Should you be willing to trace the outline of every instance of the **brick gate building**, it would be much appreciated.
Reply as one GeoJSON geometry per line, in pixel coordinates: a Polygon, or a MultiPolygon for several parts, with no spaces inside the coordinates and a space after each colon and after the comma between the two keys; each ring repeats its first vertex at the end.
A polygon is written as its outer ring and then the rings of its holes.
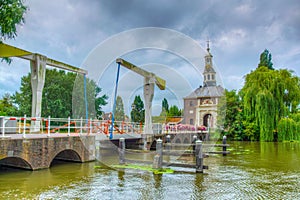
{"type": "Polygon", "coordinates": [[[216,72],[213,67],[212,60],[212,54],[210,53],[209,42],[207,45],[207,53],[205,56],[205,66],[203,74],[204,80],[202,85],[191,93],[191,94],[184,98],[184,123],[199,126],[203,125],[212,128],[216,128],[217,122],[217,107],[219,100],[224,94],[224,87],[217,85],[216,76],[216,72]]]}

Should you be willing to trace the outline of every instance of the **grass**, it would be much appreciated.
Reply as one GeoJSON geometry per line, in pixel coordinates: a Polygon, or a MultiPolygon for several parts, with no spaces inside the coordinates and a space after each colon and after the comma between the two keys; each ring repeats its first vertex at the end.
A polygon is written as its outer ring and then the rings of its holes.
{"type": "MultiPolygon", "coordinates": [[[[167,168],[155,169],[150,166],[140,165],[128,164],[124,164],[126,165],[113,165],[109,166],[110,168],[127,169],[133,169],[152,172],[155,174],[169,174],[174,173],[174,170],[173,170],[169,168],[167,168]]],[[[103,168],[100,166],[95,166],[95,168],[103,168]]]]}

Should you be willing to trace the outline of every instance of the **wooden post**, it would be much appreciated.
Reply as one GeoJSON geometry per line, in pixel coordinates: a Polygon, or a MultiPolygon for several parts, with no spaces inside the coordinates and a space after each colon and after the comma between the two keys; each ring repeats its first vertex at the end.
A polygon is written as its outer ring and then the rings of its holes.
{"type": "Polygon", "coordinates": [[[166,137],[166,142],[167,146],[166,144],[166,150],[169,151],[171,150],[171,137],[172,136],[168,135],[166,137]]]}
{"type": "Polygon", "coordinates": [[[196,173],[203,173],[203,157],[202,142],[201,140],[197,140],[196,143],[196,155],[195,153],[196,157],[196,173]]]}
{"type": "Polygon", "coordinates": [[[223,156],[226,156],[227,146],[226,148],[227,138],[224,134],[223,139],[223,156]]]}
{"type": "Polygon", "coordinates": [[[125,164],[125,138],[120,138],[119,141],[119,164],[125,164]]]}
{"type": "Polygon", "coordinates": [[[162,151],[163,153],[162,148],[162,141],[163,140],[159,139],[157,140],[156,141],[156,155],[154,156],[153,167],[153,168],[158,169],[162,168],[162,151]]]}
{"type": "Polygon", "coordinates": [[[197,137],[195,134],[193,137],[192,143],[193,147],[192,145],[194,155],[196,155],[195,150],[196,145],[197,137]]]}

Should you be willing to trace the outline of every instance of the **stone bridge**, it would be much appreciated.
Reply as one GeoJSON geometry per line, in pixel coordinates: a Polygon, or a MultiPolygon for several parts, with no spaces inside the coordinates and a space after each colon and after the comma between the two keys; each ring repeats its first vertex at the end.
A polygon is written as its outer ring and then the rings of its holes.
{"type": "Polygon", "coordinates": [[[95,136],[68,136],[64,134],[51,135],[51,137],[48,137],[42,134],[38,134],[26,135],[27,138],[15,137],[19,135],[14,134],[7,138],[0,138],[0,165],[21,168],[32,170],[36,170],[40,169],[49,168],[51,165],[52,161],[56,159],[61,160],[76,162],[86,162],[95,160],[95,136]],[[35,136],[38,135],[39,137],[35,136]]]}

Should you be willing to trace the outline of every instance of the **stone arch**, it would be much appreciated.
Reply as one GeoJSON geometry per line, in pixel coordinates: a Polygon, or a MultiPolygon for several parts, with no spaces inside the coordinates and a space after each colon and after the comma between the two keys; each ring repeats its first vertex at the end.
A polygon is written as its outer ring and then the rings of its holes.
{"type": "Polygon", "coordinates": [[[185,137],[183,143],[186,144],[190,143],[189,138],[187,137],[185,137]]]}
{"type": "Polygon", "coordinates": [[[4,166],[14,168],[18,168],[22,169],[33,170],[33,168],[31,164],[27,161],[24,159],[20,157],[7,157],[0,160],[0,167],[1,165],[4,166]]]}
{"type": "Polygon", "coordinates": [[[182,143],[180,138],[176,138],[175,143],[179,144],[182,143]]]}
{"type": "Polygon", "coordinates": [[[72,149],[65,149],[61,151],[60,151],[54,156],[53,157],[50,162],[49,164],[49,168],[50,167],[53,161],[56,160],[60,160],[72,162],[83,162],[83,161],[79,153],[72,149]]]}
{"type": "Polygon", "coordinates": [[[208,127],[209,123],[211,127],[211,123],[212,122],[208,121],[212,119],[212,114],[208,113],[204,115],[203,120],[203,125],[207,127],[208,127]]]}

